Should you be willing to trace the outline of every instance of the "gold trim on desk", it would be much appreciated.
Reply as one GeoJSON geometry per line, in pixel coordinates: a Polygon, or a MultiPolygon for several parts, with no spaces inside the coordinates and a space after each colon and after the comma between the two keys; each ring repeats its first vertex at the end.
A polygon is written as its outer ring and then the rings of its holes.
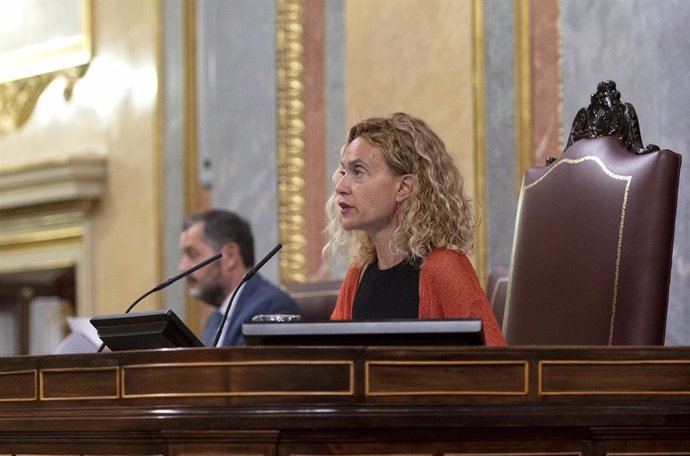
{"type": "Polygon", "coordinates": [[[529,391],[529,362],[520,360],[514,361],[497,361],[365,361],[365,396],[409,396],[432,395],[453,395],[457,396],[466,395],[487,395],[489,396],[504,395],[508,396],[527,395],[529,391]],[[433,367],[449,367],[458,366],[462,367],[483,366],[511,366],[509,365],[521,367],[523,371],[522,382],[522,388],[514,390],[473,390],[469,389],[465,390],[445,390],[431,389],[427,390],[391,391],[372,391],[371,385],[372,375],[372,367],[381,366],[401,366],[418,367],[422,366],[433,367]]]}
{"type": "Polygon", "coordinates": [[[29,397],[16,397],[0,398],[0,402],[30,401],[34,401],[38,398],[37,387],[37,383],[38,374],[36,369],[27,369],[29,370],[8,371],[4,371],[0,372],[0,376],[18,375],[33,374],[33,396],[29,397]]]}
{"type": "Polygon", "coordinates": [[[659,456],[685,456],[690,455],[690,452],[685,451],[681,452],[667,451],[644,451],[640,452],[605,452],[606,456],[659,456]]]}
{"type": "MultiPolygon", "coordinates": [[[[420,453],[409,451],[402,451],[398,452],[394,451],[387,451],[384,453],[378,452],[376,453],[372,452],[362,453],[348,452],[343,454],[342,456],[409,456],[434,456],[436,453],[428,452],[424,452],[420,453]]],[[[306,452],[290,452],[288,456],[331,456],[331,453],[321,452],[315,454],[306,452]]],[[[444,453],[443,452],[444,456],[449,453],[444,453]]]]}
{"type": "Polygon", "coordinates": [[[686,383],[686,389],[668,390],[638,389],[620,390],[612,389],[594,389],[590,390],[580,389],[564,389],[557,391],[545,391],[544,385],[545,379],[544,369],[548,366],[578,366],[580,371],[582,367],[587,365],[596,366],[629,366],[660,365],[675,365],[688,366],[688,373],[690,373],[690,360],[626,360],[622,361],[614,360],[543,360],[538,362],[537,372],[538,388],[538,394],[544,396],[600,395],[690,395],[690,384],[686,383]]]}
{"type": "Polygon", "coordinates": [[[119,367],[115,366],[109,366],[107,367],[73,368],[53,368],[40,370],[39,385],[39,393],[41,401],[65,401],[82,400],[105,399],[118,399],[120,390],[119,375],[119,367]],[[50,397],[46,396],[47,384],[46,376],[55,373],[75,373],[75,381],[84,384],[87,379],[84,374],[99,372],[105,372],[108,371],[113,371],[113,384],[114,390],[112,395],[79,395],[59,397],[50,397]]]}
{"type": "Polygon", "coordinates": [[[551,452],[541,452],[535,451],[533,452],[463,452],[450,452],[444,453],[444,456],[464,456],[468,455],[479,456],[582,456],[583,452],[579,451],[551,452]]]}
{"type": "MultiPolygon", "coordinates": [[[[273,360],[269,361],[241,361],[219,362],[147,364],[123,366],[121,370],[122,398],[128,399],[133,398],[181,397],[231,397],[250,396],[254,397],[269,396],[345,396],[354,394],[354,361],[320,360],[299,361],[291,360],[273,360]],[[344,367],[348,368],[347,379],[347,388],[340,390],[304,390],[298,391],[270,390],[263,391],[259,390],[231,391],[223,390],[208,392],[177,392],[127,393],[128,384],[126,375],[128,371],[151,369],[158,371],[169,368],[197,368],[232,367],[236,369],[241,367],[264,366],[301,366],[318,366],[322,370],[325,366],[344,367]]],[[[187,378],[195,378],[192,374],[187,378]]]]}

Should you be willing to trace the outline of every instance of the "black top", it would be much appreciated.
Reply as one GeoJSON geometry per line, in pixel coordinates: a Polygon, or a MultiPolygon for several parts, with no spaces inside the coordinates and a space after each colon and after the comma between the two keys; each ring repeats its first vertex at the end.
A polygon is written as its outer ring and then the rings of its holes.
{"type": "Polygon", "coordinates": [[[367,267],[362,278],[354,301],[352,313],[353,320],[418,319],[419,297],[419,267],[410,263],[402,262],[391,268],[380,271],[377,261],[367,267]]]}

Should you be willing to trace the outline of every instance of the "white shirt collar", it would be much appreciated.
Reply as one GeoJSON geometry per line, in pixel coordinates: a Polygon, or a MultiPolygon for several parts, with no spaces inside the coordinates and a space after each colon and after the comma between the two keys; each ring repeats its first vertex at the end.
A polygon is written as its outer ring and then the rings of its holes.
{"type": "MultiPolygon", "coordinates": [[[[244,282],[241,286],[237,293],[228,313],[228,316],[219,339],[219,346],[222,346],[222,342],[226,335],[232,316],[245,286],[247,282],[244,282]]],[[[234,289],[225,299],[221,305],[217,310],[223,315],[230,304],[230,300],[233,294],[234,289]]]]}

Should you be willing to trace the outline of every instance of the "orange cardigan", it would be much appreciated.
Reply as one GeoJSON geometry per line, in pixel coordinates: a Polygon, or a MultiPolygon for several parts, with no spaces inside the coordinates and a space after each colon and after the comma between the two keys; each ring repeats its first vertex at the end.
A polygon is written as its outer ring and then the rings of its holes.
{"type": "MultiPolygon", "coordinates": [[[[466,255],[447,249],[435,249],[428,256],[420,271],[419,296],[419,319],[456,318],[481,318],[487,346],[505,346],[505,340],[489,305],[488,300],[480,285],[475,272],[466,255]]],[[[352,309],[363,267],[350,266],[341,286],[336,305],[330,320],[352,320],[352,309]]]]}

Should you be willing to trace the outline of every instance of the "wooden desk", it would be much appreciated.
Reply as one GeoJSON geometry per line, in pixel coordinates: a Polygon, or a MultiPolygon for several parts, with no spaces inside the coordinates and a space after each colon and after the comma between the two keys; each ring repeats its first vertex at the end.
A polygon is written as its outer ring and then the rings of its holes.
{"type": "Polygon", "coordinates": [[[262,455],[273,456],[304,455],[577,455],[690,455],[690,348],[273,348],[197,349],[5,358],[0,360],[0,454],[141,455],[262,455]]]}

